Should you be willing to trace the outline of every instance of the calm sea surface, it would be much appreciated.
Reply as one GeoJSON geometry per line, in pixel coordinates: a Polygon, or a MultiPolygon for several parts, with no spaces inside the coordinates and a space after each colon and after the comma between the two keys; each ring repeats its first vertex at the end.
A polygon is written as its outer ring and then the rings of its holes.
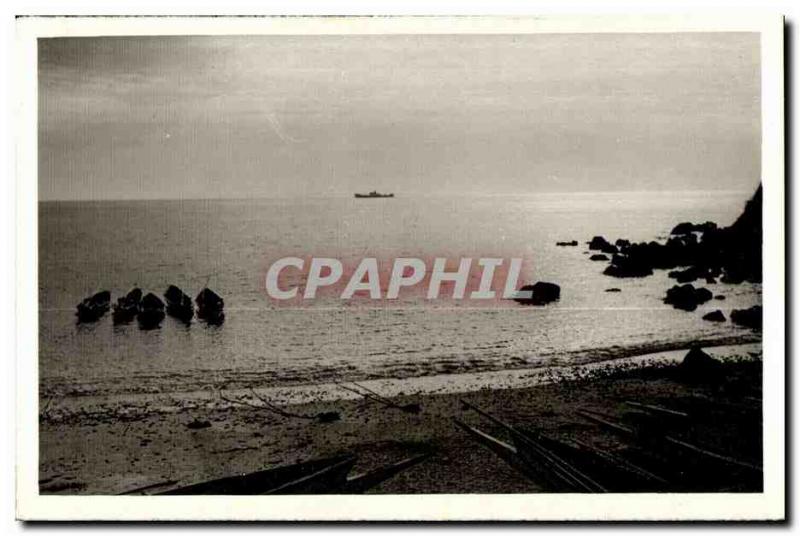
{"type": "Polygon", "coordinates": [[[168,393],[200,389],[316,383],[334,380],[417,376],[587,362],[701,339],[718,340],[749,333],[728,323],[717,324],[700,320],[709,307],[725,311],[761,302],[759,285],[710,285],[711,290],[728,298],[687,314],[660,303],[666,289],[674,283],[663,271],[644,279],[614,279],[601,275],[606,263],[589,262],[584,242],[599,233],[611,239],[649,240],[665,236],[678,221],[712,221],[728,226],[741,211],[750,192],[670,192],[666,193],[560,194],[521,196],[398,197],[394,199],[313,198],[269,200],[90,202],[40,202],[39,229],[40,378],[43,394],[116,394],[142,392],[168,393]],[[557,282],[563,288],[561,301],[546,307],[527,307],[506,303],[487,308],[445,300],[430,303],[412,296],[386,307],[324,299],[302,309],[277,306],[265,296],[262,279],[269,262],[284,255],[393,258],[403,256],[496,256],[525,258],[526,279],[557,282]],[[189,327],[167,318],[159,331],[141,331],[135,323],[113,327],[110,313],[95,324],[76,326],[74,307],[84,296],[101,289],[111,290],[114,299],[135,285],[160,294],[173,282],[193,296],[206,284],[225,297],[226,322],[216,328],[194,321],[189,327]],[[577,239],[579,247],[556,247],[555,241],[577,239]],[[621,287],[621,293],[605,293],[608,287],[621,287]]]}

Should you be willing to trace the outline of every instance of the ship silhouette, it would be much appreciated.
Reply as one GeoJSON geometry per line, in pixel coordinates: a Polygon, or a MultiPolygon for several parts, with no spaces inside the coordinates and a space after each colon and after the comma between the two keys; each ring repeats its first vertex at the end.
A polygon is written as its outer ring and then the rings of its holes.
{"type": "Polygon", "coordinates": [[[354,194],[355,198],[360,198],[358,199],[367,198],[393,198],[395,194],[391,193],[387,194],[383,194],[374,190],[366,194],[358,193],[354,194]]]}

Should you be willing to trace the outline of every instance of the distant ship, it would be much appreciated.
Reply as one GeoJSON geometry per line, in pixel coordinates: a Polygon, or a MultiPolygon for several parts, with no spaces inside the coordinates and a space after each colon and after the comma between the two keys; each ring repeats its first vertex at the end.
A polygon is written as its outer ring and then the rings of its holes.
{"type": "Polygon", "coordinates": [[[395,194],[391,193],[387,194],[382,194],[374,190],[366,194],[355,193],[355,198],[393,198],[395,194]]]}

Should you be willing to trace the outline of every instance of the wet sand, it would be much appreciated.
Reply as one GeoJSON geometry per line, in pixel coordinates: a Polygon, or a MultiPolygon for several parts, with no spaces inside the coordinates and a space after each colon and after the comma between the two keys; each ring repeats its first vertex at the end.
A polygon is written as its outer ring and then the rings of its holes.
{"type": "MultiPolygon", "coordinates": [[[[282,415],[260,407],[261,401],[251,392],[202,393],[184,397],[174,395],[169,405],[155,395],[124,404],[105,401],[72,401],[74,408],[57,401],[45,401],[40,419],[40,489],[42,493],[114,494],[168,481],[185,484],[343,453],[359,456],[353,474],[424,452],[433,452],[432,457],[372,489],[371,493],[507,493],[544,491],[539,483],[529,480],[480,445],[454,424],[454,417],[503,438],[503,430],[462,405],[464,399],[517,426],[532,427],[550,437],[577,439],[613,452],[624,447],[620,438],[579,415],[578,410],[593,410],[621,419],[629,417],[631,400],[689,411],[701,410],[704,416],[682,437],[711,450],[761,463],[761,376],[759,344],[708,348],[707,353],[725,360],[725,382],[691,383],[676,375],[676,364],[685,351],[543,372],[529,384],[501,376],[461,382],[454,378],[401,383],[373,382],[366,384],[390,398],[395,405],[420,404],[421,412],[414,415],[340,389],[334,398],[331,387],[308,390],[300,403],[280,407],[291,414],[312,416],[324,412],[338,412],[340,420],[328,423],[282,415]],[[199,429],[190,423],[209,423],[199,429]]],[[[257,395],[280,401],[276,394],[260,390],[257,395]]],[[[735,482],[725,490],[740,491],[735,482]]]]}

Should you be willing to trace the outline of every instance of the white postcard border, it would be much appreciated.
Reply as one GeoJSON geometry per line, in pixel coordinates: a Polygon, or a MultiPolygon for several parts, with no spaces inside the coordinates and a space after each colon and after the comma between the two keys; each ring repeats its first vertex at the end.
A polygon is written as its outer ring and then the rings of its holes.
{"type": "Polygon", "coordinates": [[[115,18],[21,18],[17,22],[15,118],[16,122],[17,218],[17,342],[16,353],[17,375],[17,518],[28,520],[526,520],[779,520],[785,516],[785,271],[783,63],[783,19],[758,13],[705,15],[558,17],[393,17],[115,18]],[[40,496],[38,492],[38,380],[37,90],[36,37],[109,35],[350,34],[397,34],[436,33],[463,34],[648,32],[712,32],[716,31],[761,33],[762,87],[762,175],[764,202],[764,276],[763,287],[764,323],[764,492],[759,494],[521,494],[407,495],[238,497],[226,496],[168,497],[40,496]]]}

